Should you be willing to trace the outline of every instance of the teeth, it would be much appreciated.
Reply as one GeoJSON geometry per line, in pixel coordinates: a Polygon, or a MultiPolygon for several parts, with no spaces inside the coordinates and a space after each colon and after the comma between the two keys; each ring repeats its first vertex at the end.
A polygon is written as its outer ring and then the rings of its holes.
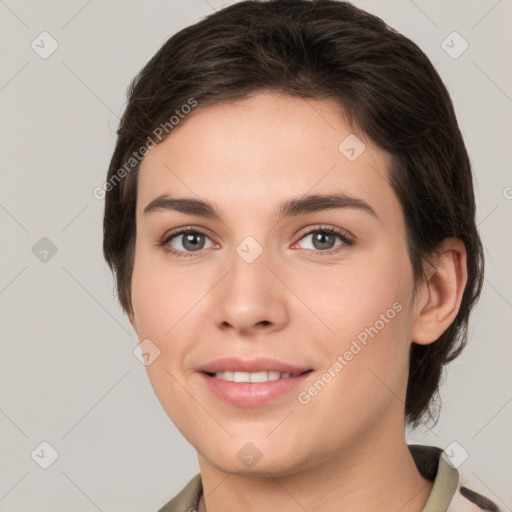
{"type": "Polygon", "coordinates": [[[234,372],[233,381],[236,382],[250,382],[250,374],[246,372],[234,372]]]}
{"type": "Polygon", "coordinates": [[[281,373],[278,371],[273,371],[265,372],[267,371],[257,372],[239,372],[225,371],[215,373],[215,377],[223,380],[240,383],[258,383],[270,381],[287,378],[289,378],[293,375],[290,373],[281,373]]]}
{"type": "MultiPolygon", "coordinates": [[[[249,378],[243,382],[249,382],[249,381],[254,383],[263,382],[270,380],[269,376],[267,372],[253,372],[255,373],[246,374],[249,378]]],[[[278,372],[278,377],[276,378],[279,378],[279,374],[278,372]]]]}

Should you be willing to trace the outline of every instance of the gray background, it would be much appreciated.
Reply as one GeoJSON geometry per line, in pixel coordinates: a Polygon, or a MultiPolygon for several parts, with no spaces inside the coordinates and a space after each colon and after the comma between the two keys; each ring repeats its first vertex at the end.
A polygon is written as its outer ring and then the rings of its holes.
{"type": "MultiPolygon", "coordinates": [[[[132,355],[137,339],[113,294],[113,280],[101,254],[103,201],[93,198],[92,191],[104,181],[128,82],[170,35],[226,4],[211,0],[130,2],[118,0],[0,1],[2,64],[0,72],[1,162],[0,217],[3,247],[0,275],[1,332],[0,385],[0,511],[156,511],[198,471],[195,453],[166,416],[154,395],[142,364],[132,355]],[[42,33],[46,31],[59,43],[56,52],[44,59],[31,46],[32,40],[40,52],[51,50],[51,40],[42,33]],[[46,440],[59,454],[48,470],[40,467],[52,454],[39,444],[46,440]]],[[[404,0],[382,1],[359,0],[353,3],[378,15],[419,44],[436,65],[452,96],[476,174],[480,226],[487,257],[487,272],[482,298],[472,318],[469,347],[449,368],[442,390],[443,413],[437,426],[408,433],[408,441],[446,447],[455,440],[460,454],[465,450],[469,457],[458,467],[468,485],[492,498],[505,510],[512,509],[512,426],[511,345],[512,274],[510,270],[512,213],[511,143],[512,73],[510,65],[512,4],[511,0],[451,1],[404,0]],[[448,38],[451,57],[441,44],[455,30],[470,44],[465,52],[453,59],[462,48],[463,40],[448,38]]]]}

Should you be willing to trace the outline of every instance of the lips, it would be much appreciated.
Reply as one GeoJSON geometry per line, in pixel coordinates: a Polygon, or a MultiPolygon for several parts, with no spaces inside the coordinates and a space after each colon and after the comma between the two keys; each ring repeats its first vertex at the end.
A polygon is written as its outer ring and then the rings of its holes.
{"type": "Polygon", "coordinates": [[[199,370],[202,380],[210,392],[222,400],[232,405],[244,407],[256,407],[268,404],[281,396],[288,396],[292,399],[292,392],[311,378],[312,369],[305,366],[294,365],[273,359],[265,359],[245,360],[234,358],[226,358],[216,360],[203,366],[199,370]]]}

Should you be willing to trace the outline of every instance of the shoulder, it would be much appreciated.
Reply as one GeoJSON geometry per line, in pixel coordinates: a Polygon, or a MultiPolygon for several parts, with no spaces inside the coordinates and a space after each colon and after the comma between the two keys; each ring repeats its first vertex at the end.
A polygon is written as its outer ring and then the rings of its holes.
{"type": "Polygon", "coordinates": [[[491,500],[483,495],[476,492],[466,487],[463,483],[460,482],[450,504],[448,512],[480,512],[484,511],[497,512],[501,512],[497,505],[491,500]]]}
{"type": "Polygon", "coordinates": [[[177,495],[161,508],[160,508],[158,512],[196,512],[198,507],[199,500],[202,492],[202,482],[200,473],[197,473],[177,495]]]}

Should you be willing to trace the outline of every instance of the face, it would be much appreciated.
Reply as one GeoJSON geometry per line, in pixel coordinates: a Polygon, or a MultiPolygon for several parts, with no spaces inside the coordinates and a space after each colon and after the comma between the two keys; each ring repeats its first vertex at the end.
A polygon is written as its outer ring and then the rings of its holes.
{"type": "Polygon", "coordinates": [[[413,276],[407,251],[403,214],[388,180],[389,156],[351,128],[335,103],[327,100],[306,100],[264,91],[243,101],[195,110],[172,134],[148,153],[140,168],[136,216],[137,232],[132,288],[133,314],[130,319],[141,341],[148,338],[157,357],[147,367],[149,379],[165,411],[203,460],[226,472],[288,474],[319,464],[364,442],[375,443],[396,432],[403,436],[403,414],[413,319],[411,304],[413,276]],[[311,200],[312,196],[336,196],[311,200]]]}

